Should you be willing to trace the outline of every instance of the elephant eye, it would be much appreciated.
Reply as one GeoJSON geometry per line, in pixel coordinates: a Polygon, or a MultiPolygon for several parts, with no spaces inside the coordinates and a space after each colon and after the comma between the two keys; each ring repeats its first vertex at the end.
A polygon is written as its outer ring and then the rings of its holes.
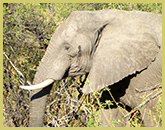
{"type": "Polygon", "coordinates": [[[64,48],[65,46],[65,50],[69,50],[70,46],[68,43],[66,44],[65,44],[64,48]]]}
{"type": "Polygon", "coordinates": [[[70,47],[69,46],[65,46],[65,50],[68,50],[70,47]]]}

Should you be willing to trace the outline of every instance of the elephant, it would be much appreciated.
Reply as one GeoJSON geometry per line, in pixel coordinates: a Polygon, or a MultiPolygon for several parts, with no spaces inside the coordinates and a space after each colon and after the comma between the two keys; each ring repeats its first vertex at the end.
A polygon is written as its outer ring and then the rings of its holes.
{"type": "MultiPolygon", "coordinates": [[[[162,15],[153,13],[138,11],[131,11],[115,10],[107,9],[109,10],[89,11],[73,11],[65,21],[58,26],[51,39],[47,49],[37,69],[32,86],[21,86],[22,89],[32,90],[32,93],[30,105],[30,126],[41,127],[43,126],[43,120],[45,109],[45,105],[47,100],[47,96],[50,92],[54,81],[59,81],[67,77],[74,77],[80,75],[87,75],[86,81],[82,88],[82,92],[85,94],[93,93],[95,90],[102,91],[106,86],[110,88],[111,95],[109,92],[103,91],[100,101],[105,102],[106,98],[112,100],[112,95],[124,111],[125,112],[130,113],[136,108],[143,115],[142,119],[145,126],[152,126],[152,122],[146,114],[148,110],[154,112],[153,108],[161,95],[161,93],[157,94],[154,98],[149,98],[148,102],[144,105],[147,105],[145,109],[138,107],[143,101],[142,96],[151,92],[155,93],[155,90],[162,81],[162,15]],[[149,89],[155,87],[155,89],[149,89]]],[[[123,117],[119,113],[119,107],[115,104],[111,106],[111,119],[122,119],[123,117]]],[[[100,117],[104,126],[108,124],[102,113],[100,117]]],[[[108,113],[107,109],[104,110],[105,114],[108,113]]],[[[160,90],[159,86],[158,90],[160,90]]]]}

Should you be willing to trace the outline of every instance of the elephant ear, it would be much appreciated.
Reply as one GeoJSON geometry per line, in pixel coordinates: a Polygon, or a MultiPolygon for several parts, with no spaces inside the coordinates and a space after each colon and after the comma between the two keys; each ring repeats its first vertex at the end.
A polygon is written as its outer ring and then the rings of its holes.
{"type": "Polygon", "coordinates": [[[124,20],[124,19],[121,20],[117,19],[110,23],[105,26],[100,35],[101,35],[100,41],[98,46],[93,56],[93,61],[92,66],[87,78],[87,81],[82,89],[83,93],[90,93],[94,91],[95,90],[100,90],[106,86],[111,85],[118,82],[129,75],[131,75],[141,71],[148,67],[155,59],[157,54],[159,50],[157,35],[151,27],[147,24],[139,20],[132,20],[128,19],[124,20]]]}

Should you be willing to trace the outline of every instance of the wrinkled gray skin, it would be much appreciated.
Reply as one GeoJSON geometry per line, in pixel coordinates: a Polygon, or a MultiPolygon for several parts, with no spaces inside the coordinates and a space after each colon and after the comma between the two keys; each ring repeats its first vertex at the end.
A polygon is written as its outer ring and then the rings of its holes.
{"type": "MultiPolygon", "coordinates": [[[[90,82],[89,84],[85,84],[82,90],[85,93],[90,93],[94,90],[100,90],[107,86],[112,87],[112,93],[116,100],[132,108],[138,106],[142,101],[140,93],[136,92],[135,89],[145,89],[153,86],[161,82],[162,76],[161,60],[162,54],[161,48],[162,40],[162,16],[157,14],[135,11],[104,10],[95,12],[85,11],[78,11],[72,12],[68,18],[57,28],[52,38],[45,54],[38,68],[34,79],[33,84],[37,84],[47,79],[61,80],[67,76],[75,76],[83,74],[88,74],[87,78],[90,82]]],[[[51,85],[41,90],[36,90],[32,92],[30,107],[30,126],[37,126],[35,127],[43,126],[43,118],[45,110],[46,98],[50,91],[52,85],[51,85]]],[[[154,99],[147,104],[147,111],[143,110],[140,110],[141,114],[146,116],[143,117],[145,126],[152,126],[151,118],[148,118],[146,113],[155,106],[157,99],[154,99]]],[[[117,107],[112,108],[110,119],[123,119],[117,107]]],[[[106,98],[111,98],[105,91],[100,99],[103,103],[106,98]]],[[[101,117],[104,125],[108,125],[102,114],[101,117]]],[[[107,110],[104,111],[108,114],[107,110]]]]}

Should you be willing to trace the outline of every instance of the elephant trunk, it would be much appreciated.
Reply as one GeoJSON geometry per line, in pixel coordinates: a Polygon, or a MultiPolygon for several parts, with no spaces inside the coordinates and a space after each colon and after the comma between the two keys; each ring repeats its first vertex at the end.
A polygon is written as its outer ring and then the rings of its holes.
{"type": "Polygon", "coordinates": [[[31,108],[30,113],[30,122],[29,120],[30,125],[28,126],[33,127],[39,127],[43,126],[43,121],[45,110],[46,103],[47,99],[47,94],[49,94],[53,83],[55,81],[51,79],[48,79],[44,81],[44,82],[36,84],[37,85],[25,86],[19,86],[23,89],[29,90],[33,90],[31,94],[33,95],[31,97],[30,110],[31,108]]]}
{"type": "Polygon", "coordinates": [[[46,106],[47,96],[49,94],[53,84],[50,84],[50,85],[42,89],[38,90],[33,90],[32,93],[31,101],[30,106],[30,122],[29,120],[30,125],[28,126],[33,127],[42,127],[43,125],[44,116],[46,107],[44,106],[46,106]]]}
{"type": "Polygon", "coordinates": [[[61,80],[65,75],[70,65],[68,61],[68,60],[63,58],[62,60],[64,60],[63,62],[59,60],[50,64],[48,59],[45,63],[43,59],[38,68],[33,81],[34,86],[22,86],[22,88],[24,88],[32,90],[31,96],[30,109],[30,122],[29,120],[30,125],[28,126],[33,127],[42,127],[43,125],[45,111],[46,107],[47,95],[49,94],[52,87],[54,81],[61,80]]]}
{"type": "Polygon", "coordinates": [[[50,91],[53,85],[53,82],[56,81],[60,81],[64,77],[68,70],[70,66],[70,62],[68,57],[64,55],[62,51],[60,52],[57,51],[54,44],[50,43],[49,47],[48,47],[46,52],[39,65],[33,81],[34,86],[26,86],[21,88],[24,88],[32,90],[31,96],[30,109],[30,122],[29,120],[30,125],[28,126],[33,127],[42,127],[43,125],[45,110],[46,109],[47,95],[50,94],[50,91]]]}

